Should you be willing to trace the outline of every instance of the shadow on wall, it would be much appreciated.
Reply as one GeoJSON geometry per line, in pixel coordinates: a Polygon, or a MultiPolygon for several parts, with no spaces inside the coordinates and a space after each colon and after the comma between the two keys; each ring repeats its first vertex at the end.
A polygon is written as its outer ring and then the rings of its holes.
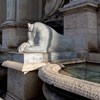
{"type": "Polygon", "coordinates": [[[3,98],[4,98],[6,93],[7,87],[7,68],[2,67],[0,62],[0,97],[3,98]]]}
{"type": "Polygon", "coordinates": [[[0,31],[0,44],[2,44],[2,31],[0,31]]]}
{"type": "Polygon", "coordinates": [[[63,32],[64,26],[63,19],[59,20],[57,20],[46,22],[44,23],[46,24],[53,28],[55,30],[60,34],[64,34],[64,30],[63,32]]]}

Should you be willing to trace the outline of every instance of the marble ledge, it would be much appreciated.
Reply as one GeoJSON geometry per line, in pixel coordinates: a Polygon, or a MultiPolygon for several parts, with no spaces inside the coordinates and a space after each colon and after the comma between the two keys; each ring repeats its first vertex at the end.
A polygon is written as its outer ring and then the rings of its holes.
{"type": "Polygon", "coordinates": [[[17,70],[23,72],[27,72],[35,70],[37,70],[42,67],[46,65],[46,63],[35,63],[25,64],[17,62],[11,61],[4,61],[2,64],[2,66],[12,69],[17,70]]]}
{"type": "Polygon", "coordinates": [[[100,84],[95,83],[93,82],[87,81],[72,77],[65,75],[64,75],[58,72],[61,70],[62,66],[57,64],[51,64],[51,65],[43,67],[40,69],[38,74],[41,80],[50,85],[52,85],[61,89],[66,90],[64,91],[69,91],[74,93],[79,94],[82,96],[86,97],[92,100],[100,100],[100,84]]]}

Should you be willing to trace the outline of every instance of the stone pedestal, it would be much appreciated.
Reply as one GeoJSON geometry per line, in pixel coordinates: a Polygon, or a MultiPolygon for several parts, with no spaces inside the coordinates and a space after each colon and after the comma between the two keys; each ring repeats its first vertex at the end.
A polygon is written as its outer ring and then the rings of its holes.
{"type": "Polygon", "coordinates": [[[87,52],[82,52],[84,53],[80,52],[51,52],[47,53],[9,53],[9,55],[10,61],[14,61],[27,64],[34,63],[49,63],[47,62],[57,63],[69,61],[80,59],[84,59],[87,55],[87,52]]]}
{"type": "Polygon", "coordinates": [[[64,34],[67,38],[71,38],[73,41],[74,46],[75,44],[74,48],[75,46],[75,51],[96,51],[98,50],[97,39],[97,16],[96,9],[98,6],[98,5],[94,0],[94,2],[91,0],[91,2],[86,0],[80,1],[79,0],[79,4],[77,0],[73,2],[71,2],[68,4],[63,7],[65,8],[61,8],[60,11],[63,12],[64,16],[64,34]]]}
{"type": "Polygon", "coordinates": [[[32,23],[36,21],[40,21],[42,17],[42,2],[39,0],[29,0],[31,1],[27,0],[7,0],[7,8],[6,19],[4,23],[2,25],[2,33],[3,31],[2,38],[2,51],[16,48],[23,42],[27,41],[27,24],[28,22],[32,23]]]}
{"type": "Polygon", "coordinates": [[[42,57],[43,57],[41,53],[37,53],[31,54],[33,53],[28,54],[30,53],[24,54],[14,53],[10,53],[8,54],[9,58],[8,56],[9,61],[4,61],[2,65],[3,66],[7,68],[8,68],[7,79],[7,91],[6,98],[4,99],[9,100],[34,100],[40,98],[42,95],[42,82],[38,77],[38,69],[41,67],[45,66],[48,63],[44,63],[42,57]]]}
{"type": "Polygon", "coordinates": [[[39,97],[40,97],[40,96],[42,89],[42,83],[40,79],[38,77],[38,70],[39,68],[44,66],[47,65],[48,62],[53,62],[51,63],[59,62],[57,63],[73,60],[77,60],[77,58],[78,54],[75,52],[55,52],[45,53],[41,53],[37,52],[39,53],[11,53],[7,54],[9,55],[9,61],[4,61],[2,65],[3,66],[8,68],[7,79],[8,80],[7,83],[7,91],[6,98],[4,99],[9,100],[34,100],[39,97]]]}
{"type": "Polygon", "coordinates": [[[38,63],[24,64],[16,62],[8,61],[4,61],[6,62],[3,62],[2,66],[3,64],[3,66],[8,68],[7,81],[7,92],[5,100],[33,100],[37,98],[37,99],[41,97],[42,93],[42,82],[38,77],[38,71],[37,69],[41,67],[47,65],[44,63],[38,63]]]}

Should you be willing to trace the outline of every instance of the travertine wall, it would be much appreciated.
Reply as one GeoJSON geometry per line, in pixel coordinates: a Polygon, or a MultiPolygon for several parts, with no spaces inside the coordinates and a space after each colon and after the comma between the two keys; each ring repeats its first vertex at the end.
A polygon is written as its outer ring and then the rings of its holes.
{"type": "Polygon", "coordinates": [[[6,0],[0,0],[0,25],[3,23],[6,17],[6,0]]]}
{"type": "MultiPolygon", "coordinates": [[[[6,17],[6,0],[0,0],[0,25],[1,27],[1,25],[4,21],[6,17]]],[[[2,31],[0,27],[0,43],[1,45],[2,43],[2,31]]]]}
{"type": "Polygon", "coordinates": [[[73,44],[72,45],[74,44],[75,48],[73,49],[76,51],[96,51],[98,50],[97,35],[97,11],[96,13],[97,4],[93,3],[87,4],[89,3],[78,3],[77,1],[77,4],[71,3],[62,9],[60,10],[64,12],[64,35],[69,38],[73,40],[73,44]]]}
{"type": "Polygon", "coordinates": [[[97,14],[97,19],[98,31],[97,33],[98,37],[98,42],[99,52],[100,50],[100,4],[99,7],[97,11],[98,11],[97,14]]]}
{"type": "Polygon", "coordinates": [[[31,1],[27,0],[7,0],[6,3],[6,19],[2,25],[2,33],[3,31],[2,38],[2,50],[9,50],[9,48],[14,49],[12,48],[17,48],[21,43],[27,41],[27,23],[32,23],[36,21],[40,21],[42,17],[42,6],[43,8],[42,0],[29,0],[31,1]]]}

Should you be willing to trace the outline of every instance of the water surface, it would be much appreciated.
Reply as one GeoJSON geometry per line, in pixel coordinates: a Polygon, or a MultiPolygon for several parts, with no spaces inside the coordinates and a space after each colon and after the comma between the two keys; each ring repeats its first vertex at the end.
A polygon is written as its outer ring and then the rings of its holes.
{"type": "Polygon", "coordinates": [[[100,83],[100,64],[92,63],[79,63],[77,64],[64,64],[65,67],[61,70],[60,69],[60,73],[62,73],[62,74],[77,78],[85,80],[94,82],[99,83],[100,83]]]}

